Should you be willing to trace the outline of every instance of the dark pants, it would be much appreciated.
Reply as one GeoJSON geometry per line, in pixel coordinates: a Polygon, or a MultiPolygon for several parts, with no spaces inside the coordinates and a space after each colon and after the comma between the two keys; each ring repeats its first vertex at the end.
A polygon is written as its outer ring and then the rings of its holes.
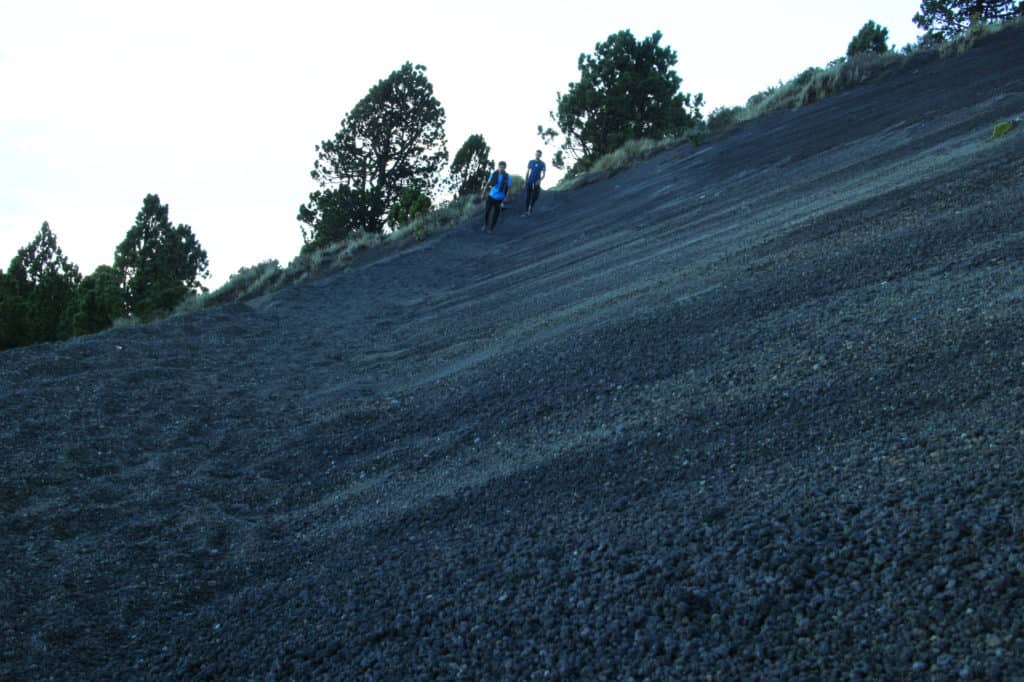
{"type": "Polygon", "coordinates": [[[493,198],[488,196],[486,200],[486,206],[484,216],[484,225],[488,230],[493,230],[497,223],[502,210],[502,200],[493,198]]]}
{"type": "Polygon", "coordinates": [[[527,184],[525,193],[526,197],[526,212],[532,212],[532,209],[538,198],[540,193],[540,183],[534,183],[532,184],[527,184]]]}

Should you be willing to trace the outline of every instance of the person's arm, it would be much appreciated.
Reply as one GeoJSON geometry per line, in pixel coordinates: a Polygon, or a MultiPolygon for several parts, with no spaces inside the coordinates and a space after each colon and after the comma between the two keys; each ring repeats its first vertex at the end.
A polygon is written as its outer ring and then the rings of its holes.
{"type": "Polygon", "coordinates": [[[542,165],[541,169],[541,173],[538,179],[538,183],[546,177],[546,163],[542,165]]]}

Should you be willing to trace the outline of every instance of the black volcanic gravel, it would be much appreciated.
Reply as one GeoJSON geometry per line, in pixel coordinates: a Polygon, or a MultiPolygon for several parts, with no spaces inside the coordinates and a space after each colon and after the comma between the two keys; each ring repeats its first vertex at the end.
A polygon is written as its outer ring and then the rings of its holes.
{"type": "Polygon", "coordinates": [[[465,225],[416,245],[374,251],[358,267],[246,302],[89,337],[0,353],[0,675],[1,679],[581,679],[1022,679],[1024,667],[1024,131],[990,140],[994,123],[1024,114],[1024,39],[1006,30],[956,59],[918,59],[875,82],[797,110],[769,116],[705,147],[682,147],[573,191],[544,193],[532,218],[506,217],[492,236],[465,225]]]}

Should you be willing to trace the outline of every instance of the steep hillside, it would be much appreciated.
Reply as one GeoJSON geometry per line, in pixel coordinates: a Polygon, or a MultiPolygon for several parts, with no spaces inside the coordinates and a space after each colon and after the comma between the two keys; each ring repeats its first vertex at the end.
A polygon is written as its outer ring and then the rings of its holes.
{"type": "Polygon", "coordinates": [[[998,678],[1024,669],[1024,132],[991,139],[994,124],[1024,114],[1024,39],[1007,30],[956,59],[919,59],[876,82],[792,112],[771,115],[712,145],[679,148],[570,192],[546,192],[529,220],[511,210],[492,236],[470,224],[332,276],[255,300],[142,326],[0,354],[0,678],[485,679],[645,679],[998,678]]]}

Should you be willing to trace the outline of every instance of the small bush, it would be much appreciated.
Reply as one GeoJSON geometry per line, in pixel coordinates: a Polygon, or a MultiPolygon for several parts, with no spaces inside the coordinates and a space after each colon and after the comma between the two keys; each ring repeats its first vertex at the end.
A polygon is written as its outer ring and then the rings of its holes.
{"type": "Polygon", "coordinates": [[[738,120],[750,120],[774,111],[794,109],[837,94],[872,79],[904,58],[894,52],[863,52],[849,58],[833,60],[827,68],[811,67],[789,81],[761,92],[748,100],[747,107],[738,114],[738,120]]]}
{"type": "Polygon", "coordinates": [[[242,267],[233,275],[221,287],[207,295],[199,297],[190,307],[206,307],[210,305],[243,300],[262,293],[269,289],[274,279],[280,276],[281,269],[277,259],[271,259],[260,263],[254,266],[242,267]]]}
{"type": "MultiPolygon", "coordinates": [[[[170,315],[173,316],[181,315],[203,309],[215,304],[210,299],[210,293],[202,293],[190,296],[176,306],[170,315]]],[[[227,301],[217,301],[216,303],[229,302],[227,301]]]]}
{"type": "Polygon", "coordinates": [[[525,183],[525,179],[523,176],[511,174],[511,182],[508,193],[509,195],[519,193],[524,189],[525,183]]]}
{"type": "Polygon", "coordinates": [[[113,321],[112,328],[115,329],[123,329],[137,326],[143,323],[138,317],[119,317],[113,321]]]}
{"type": "Polygon", "coordinates": [[[393,228],[410,221],[430,211],[432,203],[430,198],[418,190],[407,190],[401,194],[398,201],[389,211],[387,221],[388,227],[393,228]]]}
{"type": "Polygon", "coordinates": [[[1012,121],[1004,121],[999,123],[993,128],[992,139],[999,139],[1007,134],[1016,127],[1016,122],[1011,120],[1012,121]]]}
{"type": "Polygon", "coordinates": [[[887,45],[888,37],[888,29],[869,20],[861,29],[859,33],[851,40],[847,50],[847,57],[851,58],[859,54],[868,53],[886,53],[889,49],[887,45]]]}
{"type": "Polygon", "coordinates": [[[629,167],[641,160],[648,158],[665,149],[689,142],[696,144],[700,138],[698,131],[690,131],[683,138],[670,137],[657,140],[647,139],[630,140],[614,151],[594,160],[589,164],[586,174],[567,176],[557,185],[556,189],[563,190],[572,189],[588,183],[587,174],[607,172],[612,173],[629,167]]]}
{"type": "Polygon", "coordinates": [[[739,122],[739,117],[743,110],[742,107],[736,106],[734,107],[720,107],[711,112],[707,120],[707,127],[709,132],[714,133],[721,133],[733,129],[739,122]]]}
{"type": "MultiPolygon", "coordinates": [[[[400,241],[410,236],[419,241],[423,241],[431,235],[462,223],[479,211],[481,202],[477,194],[459,197],[443,205],[400,226],[385,236],[385,241],[400,241]]],[[[522,185],[522,177],[512,176],[511,186],[515,188],[517,178],[522,185]]]]}

